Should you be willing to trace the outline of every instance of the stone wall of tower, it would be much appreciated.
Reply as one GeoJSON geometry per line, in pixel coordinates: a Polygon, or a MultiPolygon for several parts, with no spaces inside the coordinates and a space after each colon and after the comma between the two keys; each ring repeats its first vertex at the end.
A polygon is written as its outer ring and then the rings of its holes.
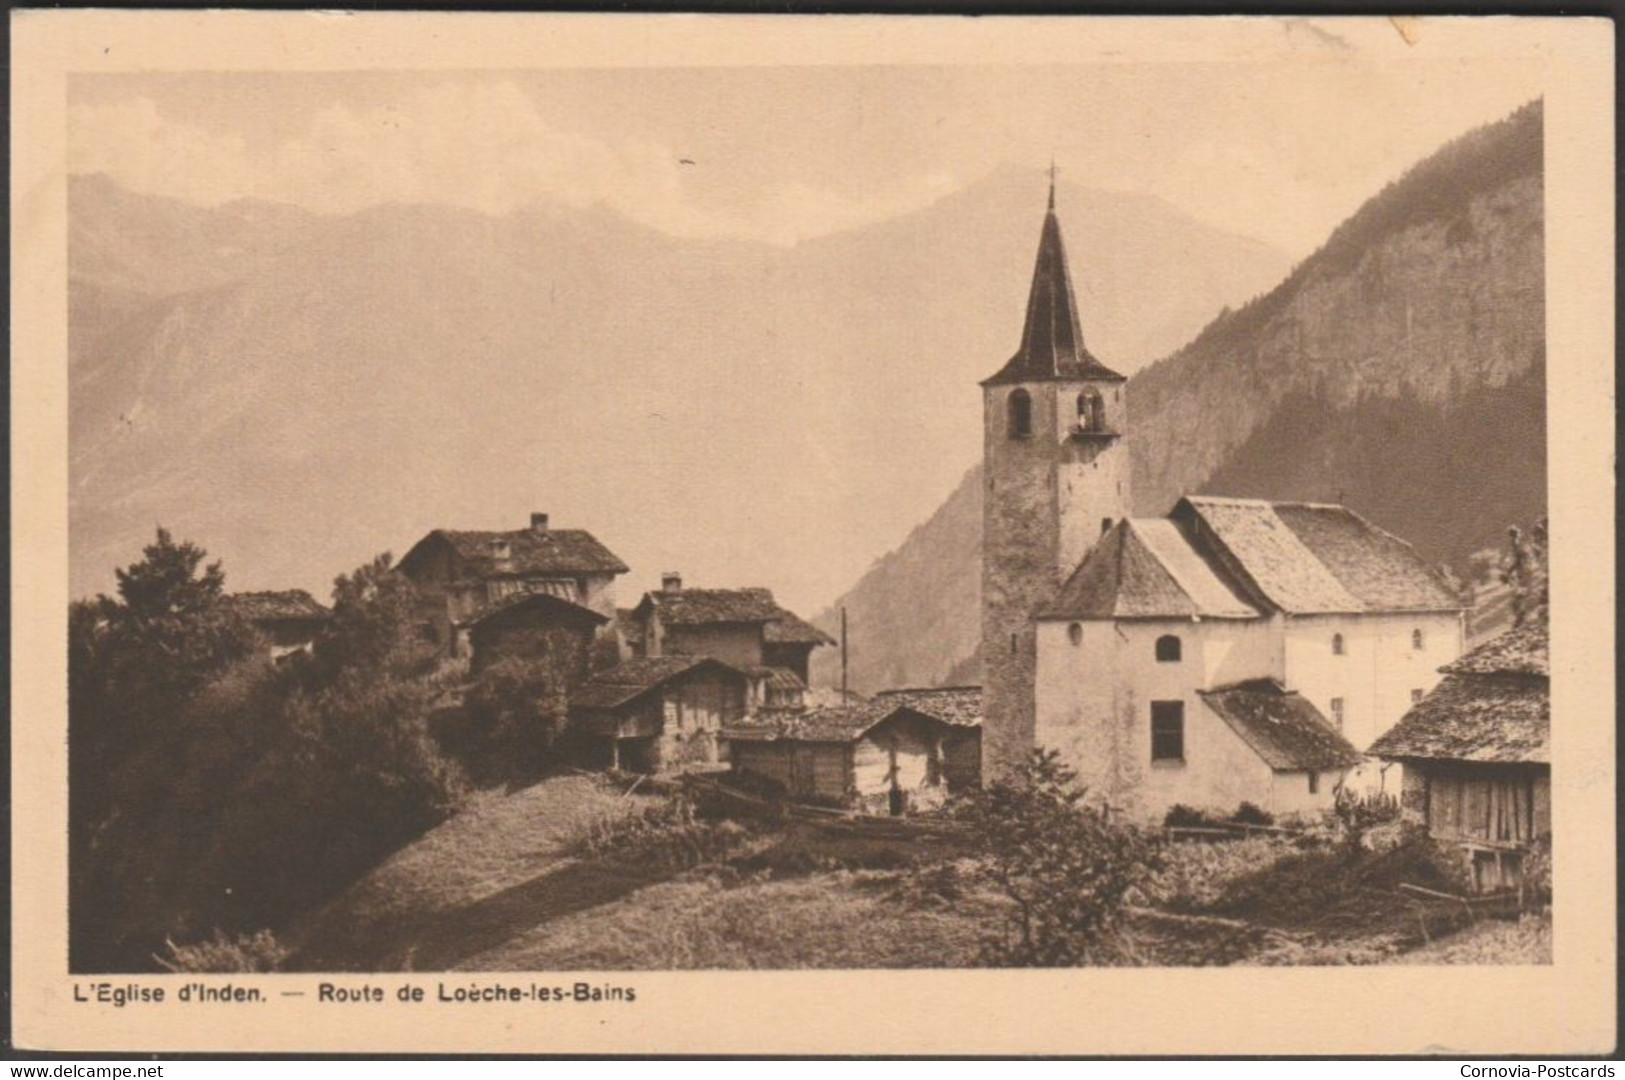
{"type": "Polygon", "coordinates": [[[989,775],[1021,759],[1035,743],[1036,643],[1032,614],[1049,600],[1102,532],[1102,522],[1124,516],[1128,502],[1128,461],[1122,439],[1106,436],[1074,437],[1078,395],[1094,387],[1106,402],[1105,430],[1121,431],[1125,416],[1120,384],[1051,381],[986,387],[984,391],[984,482],[983,567],[984,757],[989,775]],[[1011,436],[1009,399],[1019,389],[1032,400],[1032,429],[1028,437],[1011,436]]]}
{"type": "Polygon", "coordinates": [[[1062,434],[1055,463],[1059,519],[1056,558],[1061,581],[1071,573],[1108,528],[1130,513],[1130,461],[1124,434],[1128,419],[1122,383],[1090,382],[1082,384],[1057,383],[1054,401],[1062,434]],[[1080,393],[1097,393],[1104,409],[1103,432],[1072,438],[1066,434],[1077,421],[1077,400],[1080,393]]]}

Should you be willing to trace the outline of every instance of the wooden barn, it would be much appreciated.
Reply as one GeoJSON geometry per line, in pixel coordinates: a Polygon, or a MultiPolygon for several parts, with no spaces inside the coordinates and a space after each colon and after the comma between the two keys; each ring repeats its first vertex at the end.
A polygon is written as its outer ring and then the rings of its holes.
{"type": "Polygon", "coordinates": [[[496,663],[509,659],[550,664],[569,689],[585,680],[590,670],[594,644],[600,627],[609,622],[608,617],[583,606],[546,593],[532,593],[509,598],[483,610],[458,627],[465,633],[471,649],[470,672],[476,676],[496,663]]]}
{"type": "Polygon", "coordinates": [[[950,791],[976,785],[979,779],[980,721],[954,722],[881,697],[877,702],[791,714],[725,730],[734,771],[772,781],[795,800],[854,807],[873,813],[900,814],[939,805],[950,791]]]}
{"type": "Polygon", "coordinates": [[[742,720],[746,712],[747,675],[718,660],[702,657],[673,656],[630,659],[614,668],[595,674],[570,694],[570,721],[576,732],[601,744],[608,767],[653,773],[722,763],[725,758],[721,730],[742,720]]]}
{"type": "Polygon", "coordinates": [[[266,640],[269,660],[276,662],[293,653],[310,651],[317,636],[330,623],[332,612],[304,590],[293,589],[277,591],[239,592],[225,597],[226,605],[253,625],[266,640]]]}
{"type": "Polygon", "coordinates": [[[1402,804],[1408,819],[1424,823],[1433,837],[1462,848],[1477,888],[1486,891],[1517,887],[1524,856],[1535,842],[1550,838],[1551,827],[1550,724],[1548,642],[1545,624],[1532,624],[1505,633],[1440,669],[1446,677],[1370,748],[1372,754],[1403,764],[1402,804]]]}

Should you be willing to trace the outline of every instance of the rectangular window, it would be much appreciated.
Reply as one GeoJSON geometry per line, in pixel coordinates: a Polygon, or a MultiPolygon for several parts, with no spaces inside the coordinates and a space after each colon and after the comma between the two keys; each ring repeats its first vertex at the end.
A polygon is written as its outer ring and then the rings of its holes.
{"type": "Polygon", "coordinates": [[[1183,761],[1183,721],[1184,701],[1153,701],[1151,707],[1152,761],[1183,761]]]}
{"type": "Polygon", "coordinates": [[[1310,771],[1308,774],[1308,792],[1311,794],[1317,794],[1319,790],[1319,776],[1317,771],[1310,771]]]}
{"type": "Polygon", "coordinates": [[[1331,699],[1330,705],[1333,723],[1337,730],[1342,731],[1344,727],[1345,718],[1344,711],[1344,699],[1340,697],[1331,699]]]}

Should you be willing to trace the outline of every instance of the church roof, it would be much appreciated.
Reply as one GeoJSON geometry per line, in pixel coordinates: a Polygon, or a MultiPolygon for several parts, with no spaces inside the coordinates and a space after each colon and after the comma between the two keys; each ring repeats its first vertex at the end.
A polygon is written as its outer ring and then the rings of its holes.
{"type": "Polygon", "coordinates": [[[1358,750],[1323,717],[1315,705],[1294,691],[1287,691],[1271,680],[1260,679],[1217,690],[1198,692],[1207,706],[1240,736],[1273,770],[1316,770],[1352,767],[1363,760],[1358,750]]]}
{"type": "Polygon", "coordinates": [[[1225,581],[1173,523],[1165,519],[1124,519],[1106,533],[1067,581],[1054,602],[1038,616],[1047,619],[1174,618],[1254,618],[1260,614],[1225,581]]]}
{"type": "Polygon", "coordinates": [[[1261,500],[1190,496],[1182,499],[1169,516],[1234,579],[1248,597],[1291,614],[1457,611],[1464,606],[1409,544],[1378,528],[1345,506],[1307,503],[1272,503],[1261,500]]]}
{"type": "Polygon", "coordinates": [[[1049,206],[1042,229],[1020,348],[1001,370],[982,383],[987,386],[1019,382],[1084,379],[1122,381],[1126,378],[1103,365],[1089,353],[1081,333],[1078,311],[1061,232],[1054,206],[1054,191],[1052,183],[1049,206]]]}

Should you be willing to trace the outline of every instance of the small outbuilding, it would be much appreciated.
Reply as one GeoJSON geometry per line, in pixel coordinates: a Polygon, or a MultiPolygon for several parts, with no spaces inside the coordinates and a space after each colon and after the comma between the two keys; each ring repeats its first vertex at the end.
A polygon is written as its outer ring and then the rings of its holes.
{"type": "Polygon", "coordinates": [[[976,784],[980,755],[980,721],[954,723],[884,697],[865,704],[811,710],[725,730],[734,771],[774,782],[792,799],[858,808],[868,812],[899,814],[940,804],[949,792],[976,784]]]}
{"type": "Polygon", "coordinates": [[[458,627],[466,636],[471,648],[470,673],[475,676],[500,661],[513,659],[552,667],[568,690],[585,680],[590,670],[594,644],[600,628],[610,621],[607,616],[579,604],[547,593],[531,593],[509,598],[483,610],[458,627]]]}
{"type": "Polygon", "coordinates": [[[713,658],[684,656],[638,657],[594,675],[570,694],[570,721],[576,733],[600,744],[609,767],[652,773],[677,770],[687,766],[717,765],[725,760],[722,730],[742,720],[746,713],[747,677],[743,672],[713,658]]]}
{"type": "Polygon", "coordinates": [[[276,591],[240,592],[226,596],[225,602],[229,609],[244,618],[259,631],[267,643],[269,660],[276,662],[294,653],[310,651],[316,638],[331,622],[332,612],[302,589],[276,591]]]}
{"type": "Polygon", "coordinates": [[[1477,889],[1489,891],[1517,886],[1525,855],[1536,842],[1551,836],[1550,717],[1548,641],[1546,625],[1533,623],[1504,633],[1440,669],[1445,678],[1370,748],[1372,754],[1404,764],[1402,806],[1407,819],[1426,825],[1433,838],[1462,848],[1477,889]]]}

